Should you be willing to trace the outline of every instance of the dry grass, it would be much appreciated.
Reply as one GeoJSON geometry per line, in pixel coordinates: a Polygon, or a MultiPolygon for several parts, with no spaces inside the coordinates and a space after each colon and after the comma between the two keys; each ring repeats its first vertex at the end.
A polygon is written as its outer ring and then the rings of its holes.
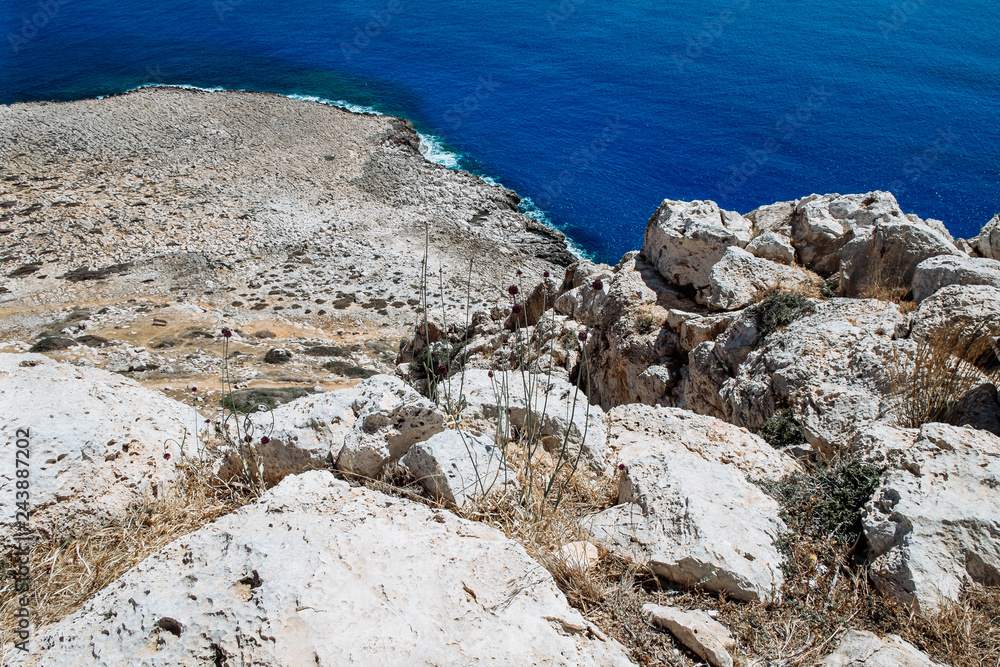
{"type": "MultiPolygon", "coordinates": [[[[97,528],[76,534],[52,531],[53,538],[36,541],[31,550],[31,610],[36,628],[56,622],[78,610],[85,601],[147,557],[177,538],[190,533],[253,499],[249,496],[241,496],[225,489],[221,492],[205,483],[205,476],[189,465],[183,482],[171,496],[132,506],[124,517],[97,528]]],[[[0,644],[12,642],[13,614],[17,607],[13,578],[7,573],[12,564],[8,553],[2,563],[3,571],[0,580],[0,644]]]]}
{"type": "Polygon", "coordinates": [[[985,325],[960,321],[936,330],[929,338],[918,343],[914,359],[897,359],[892,370],[893,392],[898,400],[899,420],[900,426],[916,428],[928,422],[954,423],[960,412],[961,401],[975,388],[987,382],[1000,385],[1000,364],[993,334],[985,325]]]}

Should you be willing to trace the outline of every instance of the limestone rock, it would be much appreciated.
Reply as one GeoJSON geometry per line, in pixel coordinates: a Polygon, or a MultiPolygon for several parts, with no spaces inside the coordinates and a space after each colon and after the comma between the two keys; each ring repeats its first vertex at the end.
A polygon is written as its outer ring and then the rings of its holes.
{"type": "MultiPolygon", "coordinates": [[[[273,486],[286,476],[317,468],[323,468],[337,461],[348,433],[352,431],[357,419],[353,407],[361,394],[357,389],[351,388],[306,396],[279,406],[269,413],[254,413],[251,417],[259,434],[270,432],[268,444],[255,443],[255,451],[262,461],[264,482],[268,487],[273,486]]],[[[218,475],[224,479],[242,473],[243,462],[233,456],[222,467],[218,475]]]]}
{"type": "Polygon", "coordinates": [[[736,647],[736,642],[726,627],[704,612],[699,610],[685,611],[676,608],[648,603],[643,606],[643,610],[655,624],[669,631],[685,646],[714,667],[732,667],[734,663],[729,651],[736,647]]]}
{"type": "Polygon", "coordinates": [[[746,476],[756,479],[776,480],[797,470],[797,466],[791,458],[782,454],[760,438],[744,429],[715,418],[678,408],[654,407],[636,404],[617,406],[607,414],[609,434],[608,445],[612,452],[620,452],[620,457],[633,458],[649,455],[668,456],[672,453],[690,452],[707,461],[731,466],[746,476]]]}
{"type": "Polygon", "coordinates": [[[597,274],[594,280],[601,279],[601,288],[596,290],[592,282],[583,284],[564,293],[555,300],[554,305],[556,312],[572,318],[583,324],[590,324],[597,319],[600,310],[607,299],[608,290],[613,276],[609,273],[597,274]]]}
{"type": "Polygon", "coordinates": [[[554,455],[559,455],[565,446],[565,455],[571,462],[579,456],[582,463],[596,470],[603,470],[607,465],[607,427],[604,412],[599,406],[590,405],[583,391],[565,381],[539,374],[527,375],[528,392],[525,391],[525,380],[518,371],[496,371],[492,379],[485,370],[469,369],[452,385],[456,391],[461,388],[465,406],[461,418],[483,426],[489,438],[494,437],[498,423],[509,419],[509,424],[522,428],[529,420],[537,426],[544,448],[554,455]],[[508,408],[510,412],[502,421],[501,416],[508,408]]]}
{"type": "Polygon", "coordinates": [[[915,269],[912,281],[913,300],[920,302],[942,288],[951,285],[987,285],[1000,288],[1000,261],[986,258],[970,258],[946,255],[933,257],[922,262],[915,269]]]}
{"type": "Polygon", "coordinates": [[[780,264],[789,265],[793,264],[795,257],[795,250],[788,236],[772,231],[767,231],[755,237],[746,247],[746,250],[759,258],[768,260],[780,264]]]}
{"type": "Polygon", "coordinates": [[[647,565],[657,574],[685,586],[697,586],[741,600],[769,599],[780,590],[783,580],[781,569],[782,558],[773,543],[785,529],[776,501],[745,480],[746,476],[737,465],[721,463],[711,459],[725,452],[702,443],[692,451],[669,441],[644,441],[640,438],[636,444],[624,448],[618,457],[623,467],[620,480],[618,504],[592,517],[586,525],[593,537],[621,555],[647,565]]]}
{"type": "Polygon", "coordinates": [[[997,214],[983,227],[979,235],[975,238],[970,240],[971,245],[973,245],[981,256],[989,259],[1000,260],[1000,214],[997,214]]]}
{"type": "Polygon", "coordinates": [[[848,233],[858,228],[874,226],[878,222],[908,222],[891,193],[879,191],[869,193],[844,195],[834,194],[808,196],[797,202],[792,224],[792,238],[802,263],[808,268],[823,275],[834,274],[839,268],[839,250],[849,238],[848,233]]]}
{"type": "Polygon", "coordinates": [[[344,445],[336,461],[337,470],[370,478],[376,477],[386,463],[399,460],[414,443],[423,441],[444,430],[444,417],[429,400],[421,396],[401,380],[391,376],[380,375],[372,377],[356,387],[357,395],[352,405],[357,420],[345,438],[344,445]]]}
{"type": "Polygon", "coordinates": [[[932,423],[923,426],[914,445],[904,450],[900,462],[890,469],[865,510],[863,521],[872,559],[871,576],[875,582],[903,603],[926,613],[935,611],[948,601],[957,601],[963,581],[969,580],[994,587],[1000,583],[1000,438],[981,430],[932,423]]]}
{"type": "Polygon", "coordinates": [[[898,356],[914,348],[913,341],[893,341],[895,329],[904,319],[894,304],[872,300],[832,299],[818,304],[816,313],[795,321],[786,328],[770,335],[760,343],[719,387],[720,403],[727,421],[757,431],[772,414],[782,407],[790,407],[796,420],[802,426],[809,443],[824,456],[833,455],[867,424],[889,418],[892,407],[889,395],[892,368],[898,356]]]}
{"type": "Polygon", "coordinates": [[[723,256],[711,269],[709,275],[710,286],[700,293],[698,299],[713,309],[730,311],[740,309],[762,299],[771,291],[807,291],[818,288],[823,283],[817,276],[801,269],[762,259],[738,247],[729,247],[723,256]]]}
{"type": "Polygon", "coordinates": [[[559,555],[566,565],[584,571],[588,570],[599,560],[600,554],[597,546],[590,542],[586,541],[576,541],[563,545],[559,550],[559,555]]]}
{"type": "Polygon", "coordinates": [[[856,297],[863,295],[868,288],[884,288],[909,290],[916,267],[924,260],[933,257],[946,255],[961,256],[960,252],[945,236],[925,225],[909,221],[898,221],[894,219],[887,222],[876,222],[873,226],[854,229],[848,235],[848,240],[840,250],[840,283],[843,296],[856,297]]]}
{"type": "Polygon", "coordinates": [[[730,246],[744,247],[751,241],[751,224],[737,213],[720,209],[716,203],[711,201],[695,201],[689,202],[665,200],[647,224],[643,249],[644,257],[653,264],[664,278],[677,285],[694,287],[700,289],[709,286],[709,272],[714,264],[719,261],[730,246]]]}
{"type": "Polygon", "coordinates": [[[203,430],[203,418],[194,409],[140,386],[136,381],[100,370],[59,363],[39,354],[0,354],[0,424],[3,461],[0,465],[0,492],[9,511],[0,519],[0,543],[5,543],[14,531],[14,501],[18,470],[29,470],[32,526],[48,533],[57,527],[61,535],[124,516],[133,503],[154,499],[170,491],[179,476],[177,465],[182,459],[181,442],[186,442],[186,456],[196,456],[195,429],[203,430]],[[18,457],[26,466],[15,466],[17,443],[28,432],[28,459],[18,457]]]}
{"type": "Polygon", "coordinates": [[[688,317],[679,326],[680,337],[679,342],[681,350],[686,351],[692,350],[703,342],[714,340],[725,331],[740,314],[740,312],[730,312],[688,317]]]}
{"type": "Polygon", "coordinates": [[[400,464],[409,470],[431,497],[453,507],[460,507],[484,497],[490,493],[503,491],[505,487],[515,483],[513,472],[508,469],[504,461],[501,449],[492,442],[476,435],[456,430],[446,430],[411,446],[409,450],[400,460],[400,464]]]}
{"type": "Polygon", "coordinates": [[[760,232],[774,232],[781,236],[788,238],[792,236],[792,224],[796,209],[797,201],[786,201],[762,206],[748,213],[744,217],[751,222],[755,231],[760,232]]]}
{"type": "Polygon", "coordinates": [[[884,640],[870,632],[851,629],[844,634],[836,650],[823,660],[822,667],[947,667],[939,663],[933,661],[917,648],[895,635],[888,635],[884,640]]]}
{"type": "Polygon", "coordinates": [[[984,285],[951,285],[941,289],[922,301],[919,308],[913,315],[910,327],[909,336],[915,340],[925,340],[936,333],[963,324],[973,327],[981,326],[994,335],[1000,335],[1000,287],[984,285]]]}
{"type": "Polygon", "coordinates": [[[568,604],[549,574],[518,545],[493,529],[419,504],[348,485],[322,470],[289,477],[254,503],[174,542],[148,558],[85,603],[81,609],[38,636],[23,664],[95,664],[122,665],[251,664],[268,666],[318,664],[473,664],[632,665],[622,646],[600,634],[568,604]]]}
{"type": "Polygon", "coordinates": [[[695,347],[688,355],[687,375],[683,384],[684,407],[697,413],[725,419],[728,412],[723,405],[719,392],[721,387],[731,378],[730,369],[716,355],[716,344],[710,340],[695,347]]]}

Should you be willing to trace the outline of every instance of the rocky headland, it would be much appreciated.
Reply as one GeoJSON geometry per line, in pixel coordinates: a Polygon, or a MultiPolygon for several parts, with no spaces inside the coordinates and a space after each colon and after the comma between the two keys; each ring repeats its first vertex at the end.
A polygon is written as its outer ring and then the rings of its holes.
{"type": "MultiPolygon", "coordinates": [[[[647,224],[643,246],[612,267],[571,256],[561,235],[520,214],[514,192],[426,161],[408,122],[269,95],[153,88],[101,100],[0,107],[0,489],[5,567],[14,572],[17,428],[31,431],[31,652],[19,651],[14,631],[2,636],[9,664],[362,664],[981,665],[1000,660],[1000,401],[1000,215],[974,239],[953,239],[942,222],[904,213],[890,192],[813,195],[739,214],[709,201],[664,201],[647,224]],[[117,533],[127,548],[90,536],[117,533]]],[[[0,608],[5,626],[22,605],[7,574],[0,608]]]]}

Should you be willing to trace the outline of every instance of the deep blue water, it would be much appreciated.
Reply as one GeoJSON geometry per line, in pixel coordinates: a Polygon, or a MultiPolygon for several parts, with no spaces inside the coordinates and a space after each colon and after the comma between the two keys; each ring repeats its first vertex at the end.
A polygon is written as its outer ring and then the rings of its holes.
{"type": "Polygon", "coordinates": [[[1000,207],[1000,4],[995,0],[667,0],[511,0],[479,3],[445,0],[0,0],[0,102],[91,97],[156,83],[262,90],[347,101],[406,117],[460,155],[462,166],[496,179],[534,201],[560,227],[595,258],[611,262],[640,245],[645,222],[663,198],[713,200],[744,213],[759,205],[815,193],[893,189],[905,210],[942,219],[957,236],[972,236],[1000,207]]]}

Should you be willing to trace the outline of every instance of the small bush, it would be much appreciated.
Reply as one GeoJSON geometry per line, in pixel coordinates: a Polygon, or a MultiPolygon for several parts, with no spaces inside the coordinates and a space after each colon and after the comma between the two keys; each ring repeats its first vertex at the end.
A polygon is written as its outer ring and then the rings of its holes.
{"type": "Polygon", "coordinates": [[[266,405],[270,410],[280,405],[313,393],[312,390],[300,387],[284,387],[282,388],[260,388],[236,390],[224,396],[222,405],[225,409],[238,413],[247,413],[255,411],[259,405],[266,405]]]}
{"type": "Polygon", "coordinates": [[[791,408],[787,408],[774,414],[758,431],[758,435],[772,446],[778,449],[801,444],[807,442],[801,426],[794,420],[791,408]]]}
{"type": "Polygon", "coordinates": [[[331,360],[323,365],[324,369],[352,379],[364,379],[369,378],[377,374],[377,372],[357,366],[348,362],[337,360],[331,360]]]}
{"type": "Polygon", "coordinates": [[[763,338],[803,317],[814,314],[816,310],[815,304],[804,296],[784,293],[775,293],[748,309],[748,313],[755,316],[758,330],[763,338]]]}

